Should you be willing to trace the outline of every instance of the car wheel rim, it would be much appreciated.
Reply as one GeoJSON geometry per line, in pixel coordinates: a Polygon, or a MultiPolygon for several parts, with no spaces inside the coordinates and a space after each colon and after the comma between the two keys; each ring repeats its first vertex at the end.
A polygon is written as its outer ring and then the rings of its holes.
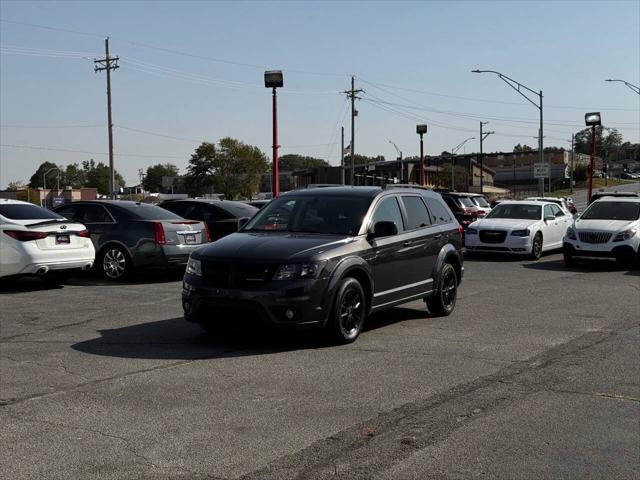
{"type": "Polygon", "coordinates": [[[360,327],[363,311],[363,300],[360,292],[355,289],[348,289],[343,296],[340,307],[340,318],[339,318],[341,330],[346,337],[351,337],[357,333],[360,327]]]}
{"type": "Polygon", "coordinates": [[[451,269],[447,269],[443,274],[442,282],[441,287],[441,293],[443,306],[448,309],[454,305],[456,297],[456,278],[454,273],[451,269]]]}
{"type": "Polygon", "coordinates": [[[110,278],[116,279],[121,277],[124,273],[126,268],[126,259],[124,255],[121,251],[116,249],[112,249],[107,251],[104,256],[103,261],[103,269],[106,275],[110,278]]]}
{"type": "Polygon", "coordinates": [[[539,257],[541,254],[542,244],[539,238],[535,238],[533,248],[534,252],[534,256],[539,257]]]}

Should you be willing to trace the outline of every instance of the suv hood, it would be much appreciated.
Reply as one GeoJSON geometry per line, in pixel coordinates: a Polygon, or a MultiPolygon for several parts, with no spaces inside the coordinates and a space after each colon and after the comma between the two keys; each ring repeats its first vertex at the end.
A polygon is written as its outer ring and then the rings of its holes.
{"type": "Polygon", "coordinates": [[[515,230],[525,229],[538,222],[537,220],[515,219],[495,219],[489,218],[476,221],[472,224],[473,228],[477,228],[485,230],[517,229],[515,230]]]}
{"type": "Polygon", "coordinates": [[[301,233],[273,233],[239,232],[225,237],[197,250],[197,258],[208,258],[245,260],[282,261],[293,259],[303,260],[326,251],[335,249],[353,241],[353,237],[344,237],[333,235],[305,234],[301,233]]]}
{"type": "Polygon", "coordinates": [[[592,220],[588,219],[584,220],[579,218],[574,223],[574,228],[581,230],[606,231],[611,232],[616,232],[626,230],[637,225],[638,221],[630,220],[592,220]]]}

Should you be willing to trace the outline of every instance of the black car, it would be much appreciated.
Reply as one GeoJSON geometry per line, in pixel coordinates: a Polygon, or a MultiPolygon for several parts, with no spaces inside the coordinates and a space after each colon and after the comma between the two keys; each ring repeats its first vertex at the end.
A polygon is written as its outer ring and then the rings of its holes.
{"type": "Polygon", "coordinates": [[[80,201],[66,204],[52,209],[59,215],[84,224],[88,230],[96,251],[95,267],[103,272],[107,279],[117,281],[125,278],[133,268],[143,267],[148,268],[154,267],[167,268],[185,266],[190,253],[210,240],[206,225],[201,222],[187,220],[155,205],[129,201],[80,201]]]}
{"type": "Polygon", "coordinates": [[[476,206],[469,196],[469,194],[464,194],[449,192],[442,192],[441,194],[443,199],[454,215],[456,219],[464,230],[472,223],[477,220],[476,206]]]}
{"type": "Polygon", "coordinates": [[[356,339],[368,314],[418,299],[424,299],[430,312],[437,315],[449,315],[455,307],[457,290],[463,274],[462,229],[439,194],[420,188],[329,187],[289,192],[273,200],[238,232],[192,253],[184,279],[182,299],[186,319],[200,324],[205,330],[216,331],[219,322],[228,318],[239,320],[244,315],[280,327],[326,327],[338,341],[346,343],[356,339]]]}
{"type": "Polygon", "coordinates": [[[161,203],[159,206],[180,216],[187,219],[202,221],[206,223],[213,241],[235,232],[238,230],[238,221],[243,218],[247,219],[253,217],[258,210],[257,208],[242,202],[218,200],[186,199],[184,200],[172,200],[161,203]]]}

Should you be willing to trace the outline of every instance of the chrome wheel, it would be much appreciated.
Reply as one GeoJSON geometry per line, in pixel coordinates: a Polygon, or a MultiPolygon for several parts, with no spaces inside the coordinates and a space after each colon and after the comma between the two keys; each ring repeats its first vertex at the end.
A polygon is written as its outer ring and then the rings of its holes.
{"type": "Polygon", "coordinates": [[[102,264],[104,273],[109,279],[116,280],[121,279],[124,275],[127,269],[127,260],[125,255],[119,248],[110,248],[104,253],[102,264]]]}
{"type": "Polygon", "coordinates": [[[534,238],[532,246],[531,257],[536,260],[541,258],[542,255],[543,241],[542,237],[539,232],[534,238]]]}
{"type": "Polygon", "coordinates": [[[344,292],[340,306],[339,313],[339,322],[340,328],[345,338],[350,338],[358,335],[364,316],[364,304],[362,295],[360,291],[354,288],[349,288],[344,292]]]}

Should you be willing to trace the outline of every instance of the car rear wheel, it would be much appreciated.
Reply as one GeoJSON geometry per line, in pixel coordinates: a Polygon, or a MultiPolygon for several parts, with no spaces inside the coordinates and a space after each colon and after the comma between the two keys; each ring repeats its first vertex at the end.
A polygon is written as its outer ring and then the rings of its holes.
{"type": "Polygon", "coordinates": [[[455,268],[449,263],[445,263],[439,277],[438,287],[435,293],[431,296],[426,298],[425,302],[430,313],[439,316],[449,316],[454,310],[457,298],[457,291],[458,281],[455,268]]]}
{"type": "Polygon", "coordinates": [[[124,279],[129,275],[131,268],[131,262],[125,250],[121,247],[114,245],[109,245],[102,252],[100,260],[100,266],[102,269],[104,275],[108,280],[115,281],[120,281],[124,279]]]}
{"type": "Polygon", "coordinates": [[[532,260],[539,260],[542,255],[543,243],[543,239],[542,235],[539,231],[534,237],[533,241],[530,255],[532,260]]]}
{"type": "Polygon", "coordinates": [[[349,277],[341,281],[332,311],[330,321],[328,325],[333,338],[340,343],[346,344],[355,341],[362,330],[366,316],[366,298],[362,287],[357,279],[349,277]]]}

